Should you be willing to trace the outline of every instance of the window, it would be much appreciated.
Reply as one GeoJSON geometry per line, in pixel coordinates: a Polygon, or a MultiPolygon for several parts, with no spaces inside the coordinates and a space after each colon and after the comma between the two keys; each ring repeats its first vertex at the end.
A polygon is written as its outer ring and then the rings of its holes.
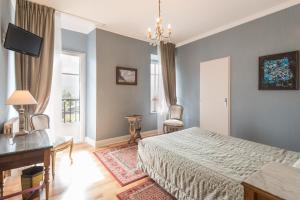
{"type": "Polygon", "coordinates": [[[80,57],[75,55],[72,55],[67,53],[63,53],[61,57],[62,59],[62,70],[61,74],[62,80],[62,122],[65,123],[70,123],[79,122],[80,120],[80,57]]]}
{"type": "Polygon", "coordinates": [[[150,69],[151,77],[151,113],[157,113],[158,104],[159,100],[159,78],[160,74],[159,67],[159,63],[158,56],[156,55],[151,55],[151,71],[150,69]]]}

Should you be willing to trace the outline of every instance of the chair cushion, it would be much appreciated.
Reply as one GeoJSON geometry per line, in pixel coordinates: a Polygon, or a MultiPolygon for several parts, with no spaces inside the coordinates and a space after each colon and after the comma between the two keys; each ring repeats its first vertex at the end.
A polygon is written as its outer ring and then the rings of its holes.
{"type": "Polygon", "coordinates": [[[164,125],[171,126],[179,126],[177,127],[182,126],[185,124],[182,122],[182,121],[174,119],[170,119],[165,121],[164,120],[164,125]]]}
{"type": "Polygon", "coordinates": [[[53,146],[54,148],[67,142],[69,142],[73,139],[71,138],[73,137],[65,136],[52,135],[51,139],[53,144],[53,146]]]}

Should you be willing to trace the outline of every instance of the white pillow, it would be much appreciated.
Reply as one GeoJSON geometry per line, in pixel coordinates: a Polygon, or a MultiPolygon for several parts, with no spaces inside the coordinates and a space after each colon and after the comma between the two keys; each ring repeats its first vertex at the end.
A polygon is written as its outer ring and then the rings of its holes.
{"type": "Polygon", "coordinates": [[[293,167],[298,168],[300,169],[300,159],[298,160],[294,163],[293,167]]]}

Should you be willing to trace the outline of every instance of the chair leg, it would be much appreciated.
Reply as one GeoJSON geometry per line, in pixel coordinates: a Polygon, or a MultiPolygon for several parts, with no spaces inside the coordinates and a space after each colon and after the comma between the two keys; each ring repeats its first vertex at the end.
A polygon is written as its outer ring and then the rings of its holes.
{"type": "Polygon", "coordinates": [[[53,151],[51,153],[52,169],[52,178],[54,181],[55,175],[55,167],[56,153],[57,152],[53,151]]]}
{"type": "Polygon", "coordinates": [[[167,128],[169,128],[168,125],[164,125],[163,128],[163,133],[166,134],[167,134],[169,129],[167,128]]]}
{"type": "Polygon", "coordinates": [[[73,139],[70,145],[69,157],[71,162],[71,166],[73,163],[72,155],[73,145],[73,139]]]}

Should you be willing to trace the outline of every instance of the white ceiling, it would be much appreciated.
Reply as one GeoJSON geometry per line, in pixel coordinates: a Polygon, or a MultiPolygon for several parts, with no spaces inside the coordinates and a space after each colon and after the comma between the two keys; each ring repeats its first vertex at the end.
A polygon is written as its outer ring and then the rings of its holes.
{"type": "MultiPolygon", "coordinates": [[[[172,24],[173,32],[173,40],[178,46],[217,32],[219,32],[235,26],[300,3],[300,0],[162,0],[162,16],[167,26],[168,23],[172,24]]],[[[142,40],[146,40],[146,32],[148,27],[153,27],[157,16],[157,0],[75,0],[30,0],[41,4],[53,7],[60,11],[81,17],[81,19],[67,15],[63,15],[62,25],[65,28],[85,33],[89,32],[96,26],[102,29],[121,34],[127,36],[142,40]]]]}

